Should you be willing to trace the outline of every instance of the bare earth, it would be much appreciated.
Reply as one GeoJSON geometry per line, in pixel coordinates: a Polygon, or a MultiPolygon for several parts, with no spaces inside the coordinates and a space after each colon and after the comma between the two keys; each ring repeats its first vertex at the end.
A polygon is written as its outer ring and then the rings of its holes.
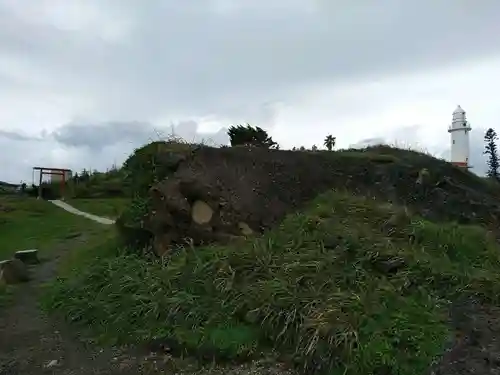
{"type": "MultiPolygon", "coordinates": [[[[85,345],[76,335],[71,334],[63,322],[56,322],[46,316],[38,306],[40,295],[43,291],[41,284],[54,276],[57,258],[42,260],[42,264],[30,268],[33,280],[17,287],[14,293],[14,298],[0,314],[0,375],[12,375],[63,374],[67,375],[88,374],[153,374],[162,372],[150,371],[146,369],[157,358],[150,358],[143,352],[141,357],[136,353],[132,353],[123,349],[109,348],[102,349],[85,345]]],[[[71,248],[71,244],[67,243],[61,246],[58,256],[67,248],[71,248]]],[[[77,241],[82,239],[73,239],[77,241]]]]}

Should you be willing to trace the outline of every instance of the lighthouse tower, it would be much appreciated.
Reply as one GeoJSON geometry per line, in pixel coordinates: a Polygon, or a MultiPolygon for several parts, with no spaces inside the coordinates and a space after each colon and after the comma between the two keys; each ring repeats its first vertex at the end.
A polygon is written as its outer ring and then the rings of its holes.
{"type": "Polygon", "coordinates": [[[469,133],[472,129],[466,119],[465,111],[459,105],[453,113],[452,124],[448,131],[451,136],[451,163],[460,167],[469,168],[469,133]]]}

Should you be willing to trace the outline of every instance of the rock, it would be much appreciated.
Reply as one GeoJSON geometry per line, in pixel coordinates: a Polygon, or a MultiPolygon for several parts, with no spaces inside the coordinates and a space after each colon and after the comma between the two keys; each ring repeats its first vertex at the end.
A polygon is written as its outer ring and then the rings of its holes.
{"type": "Polygon", "coordinates": [[[29,281],[28,271],[24,263],[18,259],[10,259],[8,260],[0,261],[0,276],[3,281],[7,284],[15,284],[23,282],[29,281]]]}
{"type": "Polygon", "coordinates": [[[47,368],[51,368],[57,366],[59,364],[58,360],[54,360],[56,359],[50,361],[43,367],[47,368]]]}
{"type": "Polygon", "coordinates": [[[38,250],[36,249],[31,249],[29,250],[25,250],[17,251],[15,254],[15,258],[20,260],[25,264],[39,264],[40,262],[39,258],[38,257],[38,250]]]}
{"type": "Polygon", "coordinates": [[[244,236],[249,236],[253,234],[254,233],[252,229],[249,226],[249,225],[244,222],[239,222],[239,224],[238,225],[241,232],[244,236]]]}
{"type": "Polygon", "coordinates": [[[427,168],[423,168],[419,171],[418,176],[418,177],[416,181],[416,184],[422,184],[427,181],[427,180],[429,176],[429,172],[427,168]]]}
{"type": "Polygon", "coordinates": [[[374,265],[376,269],[385,274],[394,274],[403,268],[407,267],[406,262],[403,258],[399,257],[380,257],[374,261],[374,265]]]}
{"type": "Polygon", "coordinates": [[[64,237],[66,239],[71,239],[76,238],[80,236],[81,236],[82,233],[78,232],[75,232],[71,233],[64,237]]]}

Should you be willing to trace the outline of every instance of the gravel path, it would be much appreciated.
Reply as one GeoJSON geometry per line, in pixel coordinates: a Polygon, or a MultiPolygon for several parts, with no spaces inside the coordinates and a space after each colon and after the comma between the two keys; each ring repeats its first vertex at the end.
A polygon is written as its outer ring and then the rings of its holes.
{"type": "Polygon", "coordinates": [[[93,220],[102,224],[109,225],[115,224],[115,220],[95,215],[79,210],[72,206],[60,200],[50,200],[51,203],[67,211],[76,215],[83,216],[91,220],[93,220]]]}

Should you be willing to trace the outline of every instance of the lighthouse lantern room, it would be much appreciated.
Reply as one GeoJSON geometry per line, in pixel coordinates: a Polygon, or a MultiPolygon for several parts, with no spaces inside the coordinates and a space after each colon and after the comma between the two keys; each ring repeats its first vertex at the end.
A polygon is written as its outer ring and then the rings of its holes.
{"type": "Polygon", "coordinates": [[[469,133],[471,130],[470,124],[466,121],[466,113],[459,105],[453,113],[452,124],[448,131],[451,136],[451,163],[457,166],[465,168],[470,168],[469,159],[469,133]]]}

